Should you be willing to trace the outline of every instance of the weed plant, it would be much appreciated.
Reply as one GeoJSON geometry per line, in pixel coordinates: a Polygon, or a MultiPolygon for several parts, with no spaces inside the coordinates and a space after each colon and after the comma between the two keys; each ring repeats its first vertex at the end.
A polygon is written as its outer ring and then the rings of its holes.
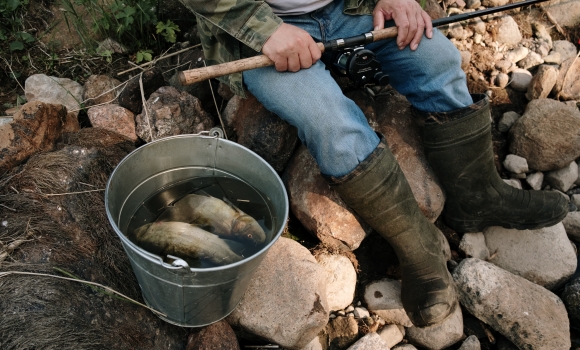
{"type": "Polygon", "coordinates": [[[26,5],[28,5],[28,0],[0,0],[0,41],[3,49],[8,44],[8,48],[11,52],[25,49],[25,44],[31,43],[35,41],[34,36],[24,31],[22,16],[26,5]]]}
{"type": "MultiPolygon", "coordinates": [[[[96,41],[109,37],[120,43],[132,52],[136,52],[136,61],[151,60],[151,54],[155,51],[160,51],[170,44],[176,42],[176,32],[180,31],[177,25],[169,20],[165,22],[158,21],[158,12],[159,0],[115,0],[111,1],[95,0],[60,0],[65,11],[65,19],[70,30],[75,30],[79,35],[85,47],[89,49],[96,49],[96,41]],[[87,17],[93,24],[90,28],[85,24],[87,17]]],[[[101,55],[109,55],[112,53],[104,51],[101,55]]]]}

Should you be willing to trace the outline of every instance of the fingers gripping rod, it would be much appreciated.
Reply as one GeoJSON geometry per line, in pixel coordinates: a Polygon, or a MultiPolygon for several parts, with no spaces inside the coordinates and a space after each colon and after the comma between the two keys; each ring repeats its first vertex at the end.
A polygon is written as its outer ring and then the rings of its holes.
{"type": "MultiPolygon", "coordinates": [[[[202,81],[221,76],[274,65],[274,62],[264,55],[260,55],[252,57],[202,68],[183,71],[179,73],[179,80],[182,85],[190,85],[202,81]]],[[[317,44],[321,52],[335,51],[350,47],[363,45],[378,41],[396,37],[398,32],[396,26],[373,31],[357,36],[341,39],[337,39],[317,44]]],[[[432,25],[437,27],[478,17],[525,6],[549,0],[526,0],[519,2],[495,7],[433,20],[432,25]]]]}

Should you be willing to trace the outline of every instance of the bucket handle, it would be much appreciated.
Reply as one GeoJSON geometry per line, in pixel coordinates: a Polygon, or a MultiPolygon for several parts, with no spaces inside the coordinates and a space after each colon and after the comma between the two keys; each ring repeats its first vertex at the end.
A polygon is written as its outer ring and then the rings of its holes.
{"type": "Polygon", "coordinates": [[[207,135],[211,137],[220,138],[224,138],[224,132],[221,128],[217,127],[215,127],[207,131],[202,131],[196,134],[194,134],[192,135],[198,136],[207,135]]]}

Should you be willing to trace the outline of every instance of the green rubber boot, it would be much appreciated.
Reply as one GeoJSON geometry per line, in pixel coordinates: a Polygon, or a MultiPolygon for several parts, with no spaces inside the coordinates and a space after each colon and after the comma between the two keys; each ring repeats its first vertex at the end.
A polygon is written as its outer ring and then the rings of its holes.
{"type": "Polygon", "coordinates": [[[447,224],[457,232],[480,232],[487,227],[494,226],[517,229],[535,229],[553,225],[561,221],[568,213],[568,204],[564,196],[556,192],[546,191],[520,190],[506,184],[496,171],[492,147],[490,109],[488,99],[481,95],[474,95],[475,104],[452,114],[431,115],[426,121],[423,132],[423,140],[428,161],[433,168],[446,194],[446,200],[443,215],[447,224]]]}
{"type": "Polygon", "coordinates": [[[416,202],[410,187],[395,158],[383,140],[375,151],[351,173],[340,179],[329,179],[329,183],[345,202],[349,206],[389,242],[396,252],[402,271],[402,302],[405,310],[414,325],[420,327],[428,326],[445,320],[454,310],[457,305],[457,299],[452,279],[446,267],[445,251],[439,239],[441,232],[423,215],[416,202]]]}

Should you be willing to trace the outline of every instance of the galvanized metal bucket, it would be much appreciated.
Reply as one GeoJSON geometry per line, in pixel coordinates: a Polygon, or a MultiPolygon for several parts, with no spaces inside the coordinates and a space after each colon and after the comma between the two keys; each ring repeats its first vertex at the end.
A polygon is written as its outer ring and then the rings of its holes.
{"type": "Polygon", "coordinates": [[[269,249],[281,235],[288,217],[288,199],[283,183],[273,168],[255,153],[236,143],[221,138],[197,135],[179,135],[154,141],[135,150],[122,160],[113,172],[108,182],[105,194],[106,211],[111,224],[118,235],[129,258],[147,304],[154,309],[166,315],[160,317],[170,323],[186,327],[199,327],[219,321],[233,311],[241,299],[255,270],[269,249]],[[164,262],[161,258],[144,250],[129,240],[124,233],[134,213],[143,202],[154,193],[165,186],[188,179],[209,176],[226,177],[241,179],[268,197],[274,227],[268,244],[258,252],[236,263],[219,267],[197,268],[164,262]]]}

